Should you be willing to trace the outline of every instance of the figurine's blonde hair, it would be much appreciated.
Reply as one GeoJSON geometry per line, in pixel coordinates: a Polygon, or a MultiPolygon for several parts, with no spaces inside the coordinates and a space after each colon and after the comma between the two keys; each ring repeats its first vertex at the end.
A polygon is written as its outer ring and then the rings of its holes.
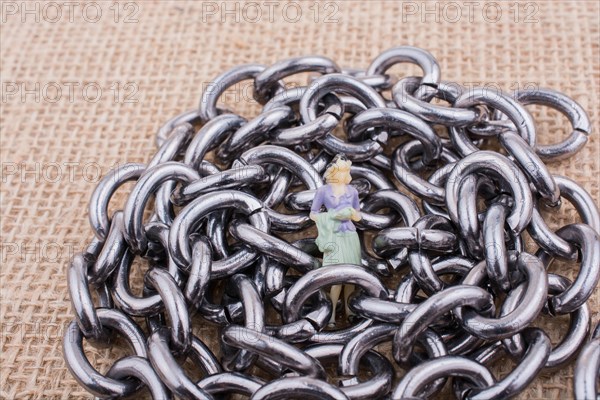
{"type": "Polygon", "coordinates": [[[336,158],[327,168],[324,174],[325,181],[328,183],[331,183],[335,181],[335,183],[349,184],[351,182],[352,178],[350,174],[350,168],[352,164],[351,160],[346,160],[345,157],[340,157],[336,156],[336,158]]]}

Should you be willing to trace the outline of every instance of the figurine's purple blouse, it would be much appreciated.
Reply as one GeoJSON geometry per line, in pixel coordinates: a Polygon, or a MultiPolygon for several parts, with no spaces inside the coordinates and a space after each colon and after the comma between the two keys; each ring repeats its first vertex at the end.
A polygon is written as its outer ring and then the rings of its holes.
{"type": "MultiPolygon", "coordinates": [[[[351,207],[358,211],[360,207],[359,202],[358,191],[353,186],[347,185],[345,193],[338,197],[333,194],[333,189],[331,185],[327,184],[320,187],[317,191],[314,198],[311,209],[312,213],[319,213],[323,205],[328,211],[333,210],[339,210],[346,207],[351,207]]],[[[341,222],[338,232],[357,231],[351,220],[345,220],[341,222]]]]}

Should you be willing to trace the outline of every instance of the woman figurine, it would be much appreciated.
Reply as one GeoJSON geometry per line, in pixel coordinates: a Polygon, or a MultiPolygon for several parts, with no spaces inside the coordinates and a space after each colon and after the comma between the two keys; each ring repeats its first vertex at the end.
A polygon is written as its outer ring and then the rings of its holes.
{"type": "MultiPolygon", "coordinates": [[[[357,221],[361,219],[358,193],[356,189],[348,184],[351,180],[350,169],[352,163],[342,155],[337,155],[327,167],[324,176],[326,184],[319,188],[316,193],[311,208],[310,218],[316,222],[318,233],[316,244],[323,255],[322,265],[347,264],[361,265],[361,248],[359,238],[354,225],[351,221],[357,221]],[[326,208],[327,212],[320,212],[322,205],[326,208]]],[[[336,305],[342,290],[342,285],[333,285],[330,294],[333,310],[328,326],[335,326],[336,305]]],[[[343,285],[345,310],[347,318],[353,314],[348,306],[348,298],[354,289],[354,285],[343,285]]]]}

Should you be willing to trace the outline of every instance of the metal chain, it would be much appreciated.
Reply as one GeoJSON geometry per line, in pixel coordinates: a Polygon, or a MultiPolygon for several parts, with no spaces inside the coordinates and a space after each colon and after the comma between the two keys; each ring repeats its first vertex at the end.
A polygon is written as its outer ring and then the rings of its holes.
{"type": "Polygon", "coordinates": [[[218,395],[238,393],[256,400],[296,397],[323,399],[393,398],[398,399],[434,397],[452,376],[456,398],[503,399],[518,394],[544,369],[568,364],[583,346],[575,369],[574,392],[578,399],[596,398],[600,357],[600,327],[587,345],[591,315],[587,303],[600,278],[600,217],[594,199],[570,178],[551,174],[545,163],[574,155],[587,141],[592,127],[585,112],[572,98],[548,89],[522,90],[509,94],[442,81],[439,65],[431,54],[415,47],[398,47],[381,53],[365,70],[344,70],[329,58],[314,56],[287,59],[268,67],[256,64],[238,66],[217,77],[202,94],[199,107],[171,119],[157,132],[158,151],[146,165],[130,163],[117,167],[100,182],[89,203],[89,218],[95,237],[85,252],[74,257],[68,267],[68,284],[75,317],[64,338],[64,357],[73,375],[84,388],[99,398],[131,396],[146,387],[154,398],[210,399],[218,395]],[[308,212],[315,192],[323,183],[322,172],[338,152],[353,161],[351,172],[360,197],[362,219],[357,225],[362,242],[362,265],[321,265],[308,212]],[[567,116],[574,129],[561,144],[538,145],[535,121],[525,106],[532,104],[552,107],[567,116]],[[261,114],[249,120],[216,105],[226,89],[244,80],[253,80],[254,97],[263,107],[261,114]],[[340,329],[326,328],[332,308],[324,289],[334,284],[353,284],[357,289],[349,302],[357,317],[340,329]],[[131,345],[132,355],[117,360],[107,372],[99,372],[87,361],[82,342],[104,347],[117,334],[131,345]],[[542,313],[554,317],[570,315],[570,324],[561,342],[553,346],[544,330],[532,326],[542,313]],[[544,222],[545,208],[556,210],[565,199],[574,205],[582,221],[558,228],[544,222]],[[142,298],[130,289],[130,268],[136,258],[146,261],[142,298]],[[121,210],[109,215],[108,206],[113,194],[128,180],[136,183],[121,210]],[[398,63],[417,64],[424,75],[397,80],[385,72],[398,63]],[[208,325],[220,330],[220,350],[194,334],[194,325],[208,325]],[[578,271],[574,280],[546,271],[554,259],[566,260],[578,271]],[[515,368],[504,377],[494,376],[487,367],[506,354],[514,360],[515,368]],[[307,71],[316,75],[307,86],[287,88],[284,79],[307,71]],[[204,377],[195,382],[181,366],[188,358],[204,377]],[[391,355],[380,353],[375,346],[391,341],[391,355]],[[497,142],[503,151],[481,150],[491,142],[497,142]],[[539,248],[527,250],[526,231],[539,248]],[[335,365],[340,377],[331,376],[330,367],[335,365]]]}

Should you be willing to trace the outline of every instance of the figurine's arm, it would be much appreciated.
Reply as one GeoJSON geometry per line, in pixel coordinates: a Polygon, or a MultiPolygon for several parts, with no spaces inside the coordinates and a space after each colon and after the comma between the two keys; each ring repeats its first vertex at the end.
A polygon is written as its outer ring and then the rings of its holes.
{"type": "Polygon", "coordinates": [[[360,211],[360,204],[357,190],[353,188],[353,195],[352,204],[353,210],[351,218],[354,221],[358,221],[362,219],[362,217],[360,211]]]}
{"type": "Polygon", "coordinates": [[[319,213],[324,202],[324,195],[323,188],[324,186],[320,187],[322,188],[317,189],[312,203],[311,210],[309,217],[314,221],[316,221],[316,215],[319,213]]]}

